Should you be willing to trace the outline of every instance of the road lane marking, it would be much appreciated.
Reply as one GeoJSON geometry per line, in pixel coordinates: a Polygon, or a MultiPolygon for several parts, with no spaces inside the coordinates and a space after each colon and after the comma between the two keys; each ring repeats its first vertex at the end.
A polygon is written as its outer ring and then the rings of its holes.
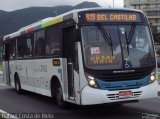
{"type": "Polygon", "coordinates": [[[0,109],[0,114],[1,112],[0,116],[3,118],[10,119],[19,119],[19,118],[15,116],[4,111],[0,109]]]}

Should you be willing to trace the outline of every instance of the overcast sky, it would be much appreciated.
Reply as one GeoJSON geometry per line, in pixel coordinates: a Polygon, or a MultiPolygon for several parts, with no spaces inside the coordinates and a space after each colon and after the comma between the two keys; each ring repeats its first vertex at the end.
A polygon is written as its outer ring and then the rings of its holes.
{"type": "Polygon", "coordinates": [[[11,11],[24,8],[36,6],[46,6],[50,7],[60,5],[75,5],[77,4],[85,1],[96,2],[100,5],[104,7],[111,6],[113,6],[113,1],[114,1],[114,6],[117,7],[123,7],[123,0],[5,0],[0,0],[0,10],[11,11]]]}

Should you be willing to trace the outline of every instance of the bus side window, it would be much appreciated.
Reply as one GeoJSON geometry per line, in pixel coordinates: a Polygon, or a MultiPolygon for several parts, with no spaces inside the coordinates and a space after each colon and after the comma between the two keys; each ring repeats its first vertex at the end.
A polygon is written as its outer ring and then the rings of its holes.
{"type": "Polygon", "coordinates": [[[45,53],[45,44],[44,46],[45,42],[45,30],[39,30],[41,31],[37,31],[34,35],[34,56],[39,57],[43,57],[45,53]]]}
{"type": "Polygon", "coordinates": [[[24,36],[20,37],[17,39],[17,48],[18,54],[18,58],[23,58],[24,54],[24,36]]]}
{"type": "Polygon", "coordinates": [[[53,26],[49,28],[46,30],[46,47],[45,52],[46,56],[52,56],[57,57],[62,56],[62,37],[61,33],[62,35],[62,30],[57,26],[53,26]]]}
{"type": "Polygon", "coordinates": [[[52,34],[52,31],[48,29],[46,31],[46,45],[45,52],[45,56],[50,56],[50,43],[52,39],[52,37],[50,37],[50,34],[52,34]]]}
{"type": "Polygon", "coordinates": [[[33,45],[33,34],[28,34],[27,36],[26,34],[24,45],[24,57],[28,58],[32,57],[33,45]]]}
{"type": "Polygon", "coordinates": [[[12,39],[10,40],[9,49],[9,55],[10,59],[15,59],[16,57],[16,39],[12,39]]]}

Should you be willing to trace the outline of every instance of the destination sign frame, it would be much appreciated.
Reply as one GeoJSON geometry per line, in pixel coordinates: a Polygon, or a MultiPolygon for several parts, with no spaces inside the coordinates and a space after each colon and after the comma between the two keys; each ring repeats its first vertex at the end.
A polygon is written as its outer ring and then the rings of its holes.
{"type": "Polygon", "coordinates": [[[79,15],[79,22],[82,23],[92,23],[97,22],[95,23],[100,22],[124,22],[122,23],[129,22],[143,22],[142,14],[138,12],[134,12],[122,11],[91,11],[93,12],[89,11],[84,11],[86,12],[80,12],[79,15]]]}

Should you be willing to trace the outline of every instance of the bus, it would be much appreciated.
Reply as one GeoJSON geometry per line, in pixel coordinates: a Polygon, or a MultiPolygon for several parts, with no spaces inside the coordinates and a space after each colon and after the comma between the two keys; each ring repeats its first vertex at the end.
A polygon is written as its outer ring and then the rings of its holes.
{"type": "Polygon", "coordinates": [[[3,62],[5,83],[15,88],[18,94],[25,90],[54,98],[59,106],[64,107],[67,102],[79,105],[91,105],[111,103],[125,103],[138,101],[142,99],[147,99],[157,97],[158,87],[155,51],[153,39],[148,19],[143,12],[137,10],[109,8],[92,8],[88,9],[84,9],[76,10],[54,17],[47,18],[22,28],[15,32],[4,37],[3,42],[3,62]]]}

